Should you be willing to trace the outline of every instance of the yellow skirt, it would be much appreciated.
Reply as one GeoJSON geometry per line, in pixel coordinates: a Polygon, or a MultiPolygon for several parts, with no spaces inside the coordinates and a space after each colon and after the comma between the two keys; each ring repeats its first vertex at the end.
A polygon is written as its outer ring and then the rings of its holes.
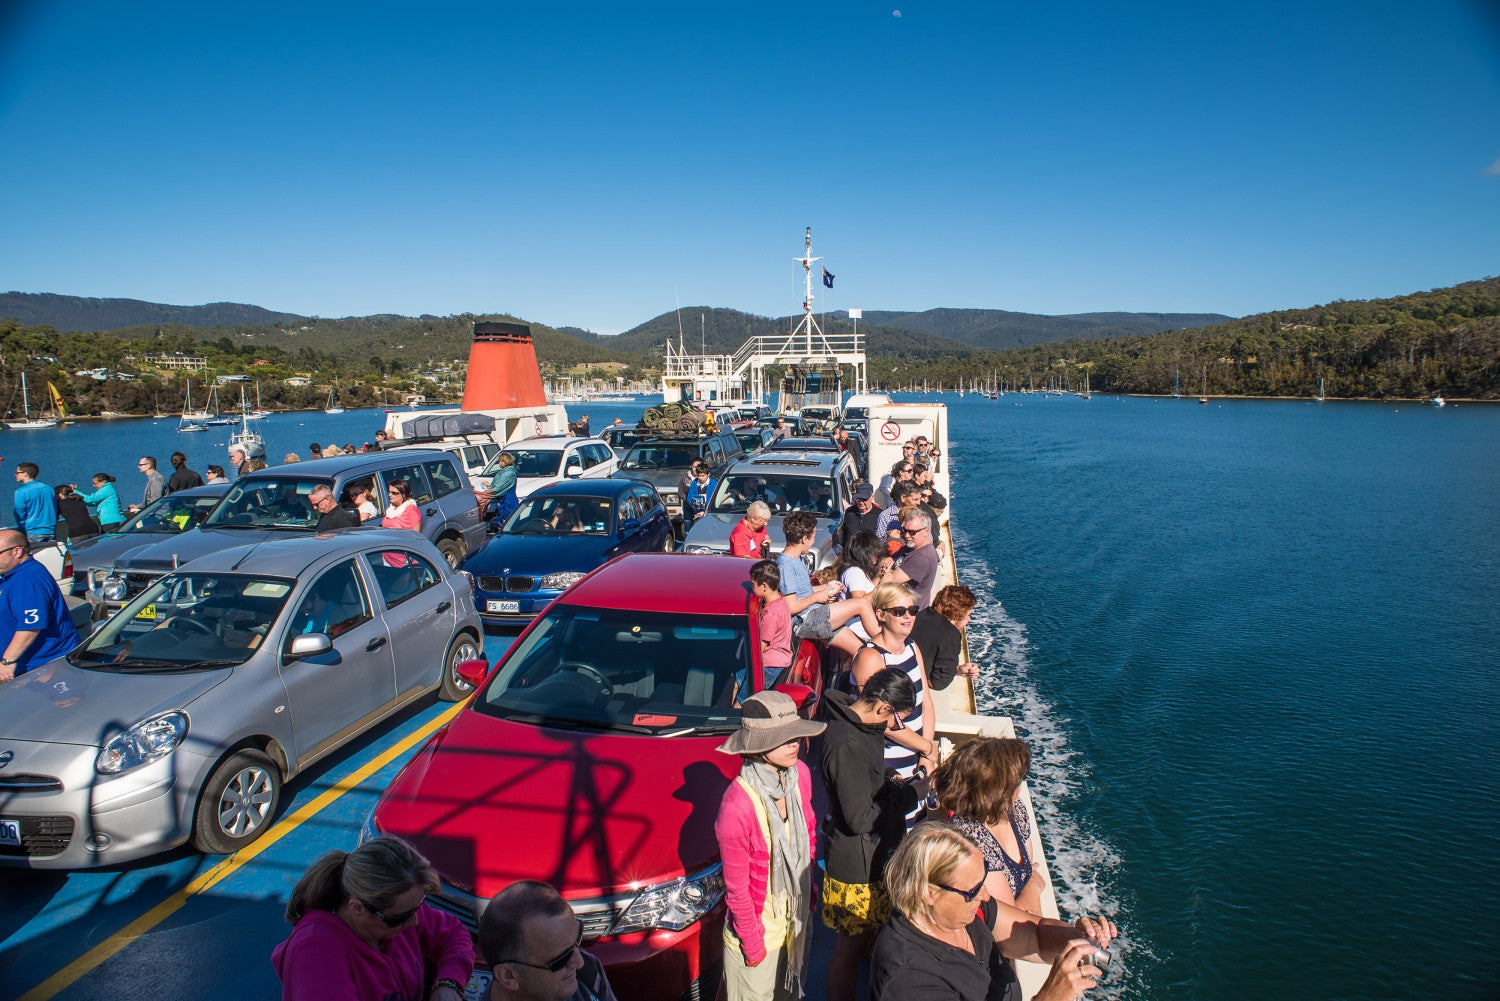
{"type": "Polygon", "coordinates": [[[824,873],[821,906],[823,924],[839,934],[853,937],[879,929],[887,920],[890,910],[890,901],[883,883],[861,884],[846,884],[824,873]]]}

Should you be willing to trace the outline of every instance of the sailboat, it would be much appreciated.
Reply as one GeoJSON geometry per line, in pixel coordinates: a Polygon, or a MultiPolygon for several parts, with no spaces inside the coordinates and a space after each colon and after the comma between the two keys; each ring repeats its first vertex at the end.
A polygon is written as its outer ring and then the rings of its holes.
{"type": "Polygon", "coordinates": [[[1320,376],[1318,393],[1314,398],[1316,402],[1324,402],[1326,398],[1324,391],[1324,379],[1320,376]]]}
{"type": "Polygon", "coordinates": [[[337,404],[336,399],[336,393],[337,389],[336,384],[331,389],[328,404],[324,411],[327,414],[332,415],[346,413],[345,408],[337,404]]]}
{"type": "Polygon", "coordinates": [[[1198,401],[1201,405],[1207,405],[1209,401],[1207,393],[1207,378],[1206,367],[1204,371],[1203,388],[1203,392],[1198,401]]]}
{"type": "Polygon", "coordinates": [[[61,401],[56,395],[56,389],[52,389],[54,396],[54,417],[42,416],[33,420],[30,415],[28,393],[25,373],[23,369],[20,380],[20,387],[23,404],[24,419],[17,421],[5,421],[5,427],[15,430],[43,429],[56,427],[60,424],[61,408],[61,401]]]}
{"type": "Polygon", "coordinates": [[[258,432],[251,430],[248,424],[250,416],[243,386],[241,386],[241,404],[240,429],[229,436],[228,447],[239,446],[244,448],[248,458],[264,458],[265,454],[264,440],[258,432]]]}
{"type": "Polygon", "coordinates": [[[245,420],[263,420],[271,414],[262,408],[260,390],[260,380],[256,379],[256,406],[254,410],[250,410],[242,412],[242,422],[245,420]]]}
{"type": "Polygon", "coordinates": [[[1178,370],[1174,370],[1174,388],[1172,396],[1173,399],[1180,399],[1180,369],[1178,370]]]}
{"type": "Polygon", "coordinates": [[[222,413],[221,407],[218,396],[218,386],[215,384],[210,387],[207,408],[212,414],[203,422],[209,425],[231,425],[239,423],[239,418],[232,415],[226,415],[222,413]]]}
{"type": "Polygon", "coordinates": [[[207,422],[213,415],[206,410],[193,410],[191,398],[191,380],[187,379],[187,383],[185,401],[178,429],[179,432],[204,432],[208,430],[207,422]]]}
{"type": "Polygon", "coordinates": [[[1087,369],[1085,369],[1083,390],[1081,392],[1081,398],[1087,400],[1091,399],[1091,393],[1089,379],[1089,374],[1087,369]]]}

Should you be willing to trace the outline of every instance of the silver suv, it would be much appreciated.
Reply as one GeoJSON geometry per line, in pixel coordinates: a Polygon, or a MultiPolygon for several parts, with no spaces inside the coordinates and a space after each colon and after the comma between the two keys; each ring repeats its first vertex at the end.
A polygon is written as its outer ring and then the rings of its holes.
{"type": "Polygon", "coordinates": [[[768,529],[773,546],[780,550],[786,543],[779,516],[799,509],[814,514],[818,520],[817,534],[807,560],[812,570],[834,563],[833,532],[852,500],[856,474],[850,455],[842,452],[776,452],[765,451],[736,462],[719,476],[707,513],[695,521],[684,542],[684,551],[695,554],[728,554],[730,533],[742,519],[751,501],[765,500],[774,516],[768,529]]]}
{"type": "MultiPolygon", "coordinates": [[[[385,499],[388,484],[397,478],[406,480],[422,513],[421,534],[433,543],[450,566],[456,566],[468,552],[482,545],[487,535],[471,485],[451,453],[433,450],[404,450],[348,455],[274,467],[249,474],[237,480],[201,526],[121,554],[88,595],[98,619],[110,614],[156,579],[201,556],[243,544],[315,534],[319,516],[307,500],[314,486],[328,486],[341,503],[352,509],[351,488],[357,484],[367,486],[378,504],[385,499]]],[[[372,520],[364,527],[379,527],[379,520],[372,520]]]]}

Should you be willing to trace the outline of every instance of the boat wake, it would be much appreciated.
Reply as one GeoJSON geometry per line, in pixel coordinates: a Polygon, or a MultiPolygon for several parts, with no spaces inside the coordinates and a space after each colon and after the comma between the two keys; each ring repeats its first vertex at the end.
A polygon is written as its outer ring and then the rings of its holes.
{"type": "MultiPolygon", "coordinates": [[[[1046,850],[1060,913],[1066,919],[1086,914],[1104,914],[1121,926],[1122,905],[1117,888],[1122,859],[1115,849],[1076,815],[1080,794],[1091,778],[1088,763],[1071,745],[1068,736],[1069,720],[1044,698],[1032,678],[1032,651],[1026,626],[1007,614],[996,587],[980,594],[967,633],[971,661],[982,666],[974,691],[980,713],[1009,716],[1033,753],[1029,780],[1038,824],[1046,850]]],[[[1112,949],[1114,969],[1108,972],[1098,989],[1088,992],[1089,998],[1111,998],[1148,996],[1143,973],[1153,955],[1148,946],[1123,928],[1112,949]]],[[[1000,580],[980,554],[983,547],[960,530],[955,541],[957,551],[965,554],[963,578],[974,583],[1000,580]]]]}

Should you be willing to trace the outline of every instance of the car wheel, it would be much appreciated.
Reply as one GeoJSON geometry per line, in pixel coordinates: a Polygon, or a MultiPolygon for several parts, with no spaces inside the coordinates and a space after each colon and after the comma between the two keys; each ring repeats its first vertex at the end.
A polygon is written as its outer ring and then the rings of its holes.
{"type": "Polygon", "coordinates": [[[667,532],[664,533],[662,550],[665,553],[673,553],[677,551],[677,546],[675,538],[669,527],[667,532]]]}
{"type": "Polygon", "coordinates": [[[450,537],[445,537],[440,539],[435,543],[436,547],[443,556],[450,568],[456,568],[464,555],[464,548],[457,540],[450,537]]]}
{"type": "Polygon", "coordinates": [[[484,655],[482,645],[466,632],[458,635],[451,643],[444,661],[443,679],[440,685],[439,697],[444,701],[455,702],[465,698],[474,690],[472,686],[459,677],[456,665],[468,660],[482,659],[484,655]]]}
{"type": "Polygon", "coordinates": [[[246,749],[234,753],[219,764],[207,781],[199,798],[194,824],[193,843],[201,851],[208,854],[230,854],[253,842],[268,830],[275,817],[281,789],[281,774],[271,759],[258,750],[246,749]]]}

